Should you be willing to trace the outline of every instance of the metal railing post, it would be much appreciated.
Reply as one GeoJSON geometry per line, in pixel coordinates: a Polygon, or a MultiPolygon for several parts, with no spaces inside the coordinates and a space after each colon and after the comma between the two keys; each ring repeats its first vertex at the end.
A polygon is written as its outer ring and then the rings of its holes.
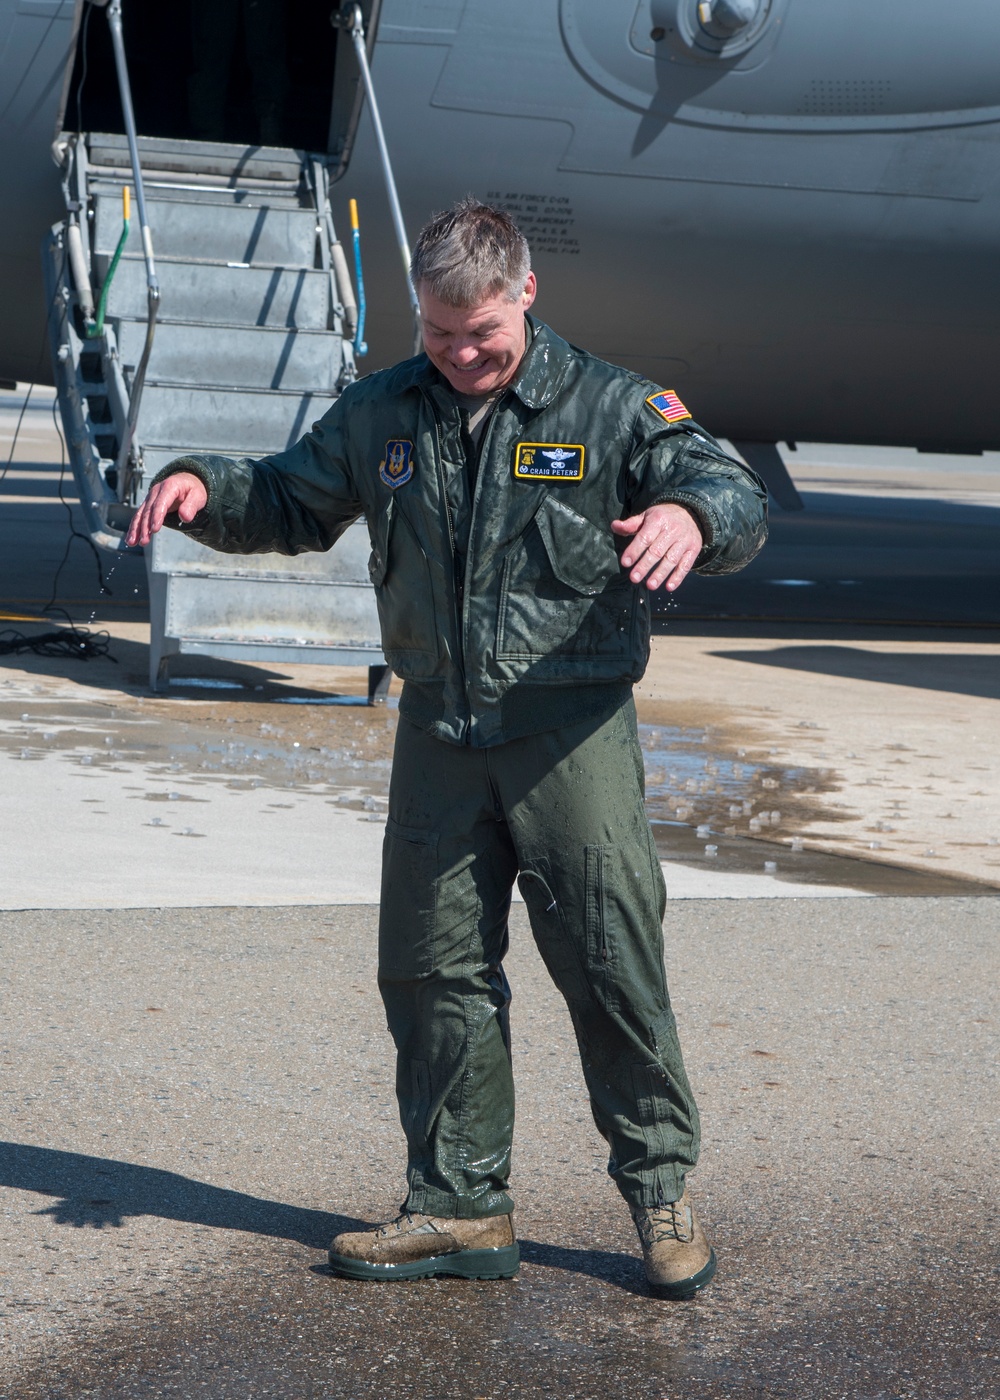
{"type": "Polygon", "coordinates": [[[340,12],[336,19],[339,26],[348,31],[351,37],[367,98],[380,157],[390,210],[404,266],[407,286],[414,322],[414,352],[418,354],[422,346],[419,305],[410,274],[410,249],[374,88],[366,49],[362,10],[360,4],[354,4],[340,12]]]}

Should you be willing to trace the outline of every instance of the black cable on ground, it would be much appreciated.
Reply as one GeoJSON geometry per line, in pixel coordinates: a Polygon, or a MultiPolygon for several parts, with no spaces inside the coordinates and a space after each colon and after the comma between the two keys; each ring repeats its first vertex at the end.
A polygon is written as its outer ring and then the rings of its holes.
{"type": "Polygon", "coordinates": [[[33,381],[28,389],[23,403],[20,410],[7,461],[0,473],[0,483],[5,479],[13,462],[15,452],[23,421],[35,385],[33,381]]]}
{"type": "Polygon", "coordinates": [[[89,628],[76,626],[70,621],[67,627],[30,636],[10,627],[0,631],[0,656],[18,655],[29,653],[46,657],[74,657],[84,660],[107,658],[117,663],[117,659],[110,653],[111,636],[107,631],[92,633],[89,628]]]}

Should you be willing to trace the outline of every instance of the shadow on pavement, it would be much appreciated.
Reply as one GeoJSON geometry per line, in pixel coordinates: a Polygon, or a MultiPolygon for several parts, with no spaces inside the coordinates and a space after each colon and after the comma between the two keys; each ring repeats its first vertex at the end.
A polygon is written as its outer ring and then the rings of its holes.
{"type": "MultiPolygon", "coordinates": [[[[552,1246],[518,1235],[521,1263],[589,1278],[638,1297],[649,1298],[642,1265],[638,1258],[628,1254],[595,1249],[583,1249],[552,1246]]],[[[314,1275],[328,1277],[339,1285],[355,1286],[356,1281],[341,1279],[327,1263],[311,1265],[309,1271],[314,1275]]],[[[461,1286],[461,1281],[454,1280],[455,1286],[461,1286]]]]}
{"type": "Polygon", "coordinates": [[[644,1297],[649,1296],[641,1264],[637,1257],[615,1252],[551,1246],[540,1242],[522,1237],[519,1241],[522,1263],[588,1276],[612,1285],[626,1292],[644,1297]]]}
{"type": "Polygon", "coordinates": [[[59,1199],[35,1213],[49,1216],[56,1224],[98,1229],[122,1227],[130,1217],[148,1216],[284,1239],[315,1249],[326,1249],[335,1233],[365,1224],[353,1218],[325,1211],[306,1209],[198,1181],[170,1171],[110,1159],[9,1142],[0,1142],[0,1185],[59,1199]]]}
{"type": "MultiPolygon", "coordinates": [[[[41,656],[28,652],[0,660],[0,676],[8,666],[14,671],[32,676],[56,678],[92,688],[98,691],[119,690],[148,693],[148,645],[115,636],[110,642],[109,656],[89,659],[72,656],[41,656]]],[[[64,616],[48,614],[30,622],[19,621],[10,625],[28,637],[50,630],[64,630],[67,626],[64,616]]],[[[75,625],[96,635],[105,630],[99,620],[92,623],[81,621],[75,625]]]]}
{"type": "Polygon", "coordinates": [[[903,654],[840,646],[786,646],[769,651],[720,650],[710,653],[719,658],[813,673],[995,699],[1000,698],[1000,656],[944,654],[929,652],[903,654]]]}
{"type": "MultiPolygon", "coordinates": [[[[224,700],[229,704],[270,702],[276,693],[283,695],[291,693],[322,698],[332,693],[328,683],[312,686],[290,683],[285,673],[263,665],[194,655],[173,659],[173,683],[157,693],[160,698],[191,696],[208,701],[224,700]],[[218,694],[198,691],[197,681],[206,679],[232,682],[232,688],[218,694]],[[195,677],[196,685],[185,689],[183,680],[195,677]]],[[[7,663],[14,670],[33,676],[56,678],[91,688],[100,693],[115,690],[144,697],[152,696],[148,681],[149,643],[112,635],[108,656],[88,659],[72,656],[41,656],[28,652],[0,659],[0,677],[7,663]]],[[[36,620],[13,624],[27,636],[66,626],[64,617],[47,615],[36,620]]],[[[103,630],[99,620],[91,624],[77,623],[95,634],[103,630]]]]}

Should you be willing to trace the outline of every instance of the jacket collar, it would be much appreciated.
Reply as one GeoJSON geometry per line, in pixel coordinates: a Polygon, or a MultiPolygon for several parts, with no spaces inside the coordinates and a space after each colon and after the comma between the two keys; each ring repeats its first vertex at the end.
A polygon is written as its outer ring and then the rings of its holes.
{"type": "MultiPolygon", "coordinates": [[[[526,319],[532,331],[532,338],[515,379],[509,387],[529,409],[540,409],[545,407],[557,396],[573,354],[571,346],[544,323],[529,315],[526,319]]],[[[422,354],[398,367],[402,374],[397,387],[449,387],[444,379],[426,357],[422,354]]]]}
{"type": "Polygon", "coordinates": [[[572,355],[571,346],[544,323],[531,316],[525,316],[534,334],[515,380],[510,387],[527,407],[537,409],[545,408],[556,396],[565,377],[572,355]]]}

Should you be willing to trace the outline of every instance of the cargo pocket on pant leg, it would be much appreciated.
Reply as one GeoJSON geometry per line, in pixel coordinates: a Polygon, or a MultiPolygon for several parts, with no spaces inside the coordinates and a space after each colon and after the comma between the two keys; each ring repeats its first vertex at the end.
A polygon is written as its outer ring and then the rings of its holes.
{"type": "Polygon", "coordinates": [[[585,914],[588,960],[595,989],[605,1010],[613,1013],[621,1009],[617,983],[617,951],[610,933],[607,900],[607,885],[611,865],[607,848],[602,845],[585,846],[585,914]]]}
{"type": "Polygon", "coordinates": [[[536,862],[536,868],[521,870],[517,882],[528,912],[534,939],[552,980],[571,1008],[586,1002],[588,997],[587,981],[583,974],[579,957],[567,933],[557,900],[553,892],[551,872],[547,861],[543,859],[536,862]]]}
{"type": "Polygon", "coordinates": [[[434,970],[438,888],[437,836],[429,831],[403,826],[389,818],[384,838],[379,931],[379,977],[388,980],[404,980],[427,976],[434,970]]]}
{"type": "Polygon", "coordinates": [[[633,1064],[631,1073],[637,1116],[650,1150],[650,1155],[659,1160],[665,1159],[669,1151],[668,1137],[670,1133],[671,1111],[668,1076],[659,1065],[633,1064]]]}

